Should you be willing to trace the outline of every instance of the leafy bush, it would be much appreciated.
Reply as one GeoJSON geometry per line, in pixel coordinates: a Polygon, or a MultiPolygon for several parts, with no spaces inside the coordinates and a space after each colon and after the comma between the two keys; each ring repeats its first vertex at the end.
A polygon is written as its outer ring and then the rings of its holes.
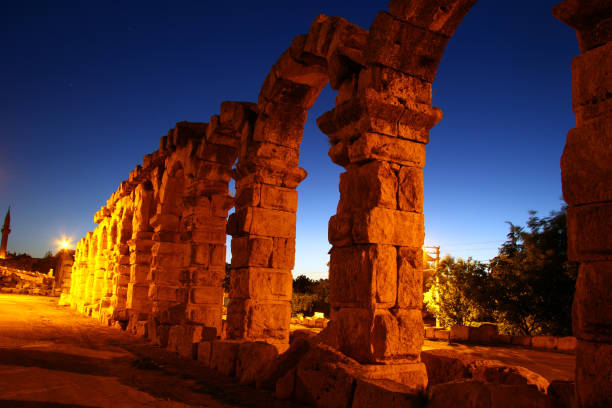
{"type": "Polygon", "coordinates": [[[427,310],[434,315],[441,326],[446,327],[458,324],[463,326],[469,322],[478,320],[486,314],[478,301],[480,296],[476,291],[481,281],[486,275],[486,265],[471,259],[464,260],[460,258],[456,260],[450,256],[446,256],[439,263],[429,282],[429,290],[424,293],[424,300],[427,310]]]}
{"type": "Polygon", "coordinates": [[[560,211],[551,213],[549,217],[539,218],[531,211],[526,229],[509,223],[510,231],[497,256],[487,265],[470,259],[466,261],[448,256],[441,261],[430,281],[430,289],[424,295],[424,301],[428,310],[435,315],[441,325],[447,327],[454,324],[465,324],[476,321],[498,321],[500,332],[508,334],[533,335],[543,334],[563,336],[571,334],[571,309],[577,273],[577,264],[567,260],[567,233],[565,207],[560,211]]]}
{"type": "Polygon", "coordinates": [[[311,315],[315,312],[321,312],[328,315],[330,311],[329,300],[329,283],[328,279],[322,279],[315,281],[303,275],[301,275],[294,279],[293,285],[292,308],[292,314],[303,313],[306,315],[311,315]]]}
{"type": "Polygon", "coordinates": [[[565,208],[558,212],[552,212],[549,217],[538,218],[533,211],[527,222],[527,229],[510,224],[510,230],[507,241],[501,247],[499,253],[490,263],[490,287],[492,302],[491,307],[502,331],[511,334],[533,335],[546,334],[563,336],[571,334],[571,309],[577,273],[577,264],[567,260],[567,232],[565,208]]]}

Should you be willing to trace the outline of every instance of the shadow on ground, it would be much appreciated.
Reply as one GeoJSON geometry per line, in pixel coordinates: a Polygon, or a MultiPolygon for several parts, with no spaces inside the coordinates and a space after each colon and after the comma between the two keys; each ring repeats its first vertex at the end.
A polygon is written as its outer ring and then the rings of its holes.
{"type": "MultiPolygon", "coordinates": [[[[38,368],[57,371],[60,376],[62,372],[95,376],[116,378],[121,384],[146,393],[161,400],[179,402],[184,404],[200,406],[206,403],[206,399],[213,399],[229,406],[287,408],[301,406],[293,402],[276,400],[270,392],[249,386],[240,385],[236,379],[228,377],[200,365],[196,362],[181,358],[174,354],[148,344],[138,344],[127,342],[119,346],[131,353],[134,357],[121,357],[110,359],[96,358],[47,350],[14,348],[0,348],[0,360],[3,365],[38,368]]],[[[7,407],[94,408],[87,406],[40,402],[0,400],[0,407],[7,407]]]]}
{"type": "Polygon", "coordinates": [[[36,367],[45,369],[100,376],[109,376],[109,370],[105,367],[104,363],[108,364],[109,360],[99,359],[83,356],[44,350],[21,349],[7,348],[0,348],[0,361],[5,365],[10,365],[26,367],[36,367]]]}
{"type": "Polygon", "coordinates": [[[72,404],[66,404],[51,402],[30,401],[14,400],[6,400],[0,399],[0,408],[100,408],[93,406],[78,405],[72,404]]]}

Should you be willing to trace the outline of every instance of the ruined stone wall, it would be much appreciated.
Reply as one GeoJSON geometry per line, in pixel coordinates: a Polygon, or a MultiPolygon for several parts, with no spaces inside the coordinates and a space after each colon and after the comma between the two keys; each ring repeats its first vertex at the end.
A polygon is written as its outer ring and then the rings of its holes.
{"type": "MultiPolygon", "coordinates": [[[[78,243],[69,300],[76,309],[109,323],[119,321],[158,344],[191,353],[191,343],[201,345],[199,358],[224,371],[221,356],[236,358],[238,344],[263,340],[281,352],[288,347],[298,185],[307,175],[299,166],[299,149],[307,113],[327,82],[338,92],[334,108],[317,119],[320,129],[331,138],[330,159],[345,168],[339,180],[340,196],[336,214],[329,220],[331,321],[325,332],[324,341],[363,366],[369,378],[388,378],[423,390],[428,380],[419,356],[424,334],[421,313],[421,249],[424,237],[423,198],[423,170],[430,129],[442,118],[441,110],[431,106],[431,87],[446,44],[475,0],[389,1],[389,12],[379,12],[368,31],[337,17],[318,16],[307,34],[296,37],[265,78],[257,103],[225,102],[208,123],[179,123],[161,141],[158,151],[146,156],[94,217],[98,227],[78,243]],[[226,328],[221,319],[226,232],[232,236],[230,298],[226,328]],[[235,179],[236,197],[229,195],[228,182],[235,179]],[[212,347],[211,339],[228,338],[212,347]],[[228,218],[228,210],[234,205],[236,211],[228,218]]],[[[578,392],[584,405],[610,400],[609,372],[611,367],[609,278],[610,228],[610,121],[610,8],[605,1],[568,0],[556,10],[559,17],[578,29],[582,53],[573,63],[576,128],[570,132],[562,163],[564,195],[570,206],[568,217],[571,257],[582,262],[575,304],[575,332],[579,340],[577,370],[578,392]]]]}
{"type": "Polygon", "coordinates": [[[612,300],[610,290],[612,286],[612,181],[612,4],[608,1],[585,1],[567,0],[554,8],[555,16],[577,30],[578,43],[581,54],[572,60],[572,95],[573,109],[576,117],[575,128],[569,131],[561,162],[562,181],[564,198],[569,206],[567,213],[569,258],[580,263],[573,308],[573,331],[578,340],[576,352],[576,385],[579,404],[583,406],[612,406],[612,300]]]}
{"type": "Polygon", "coordinates": [[[175,325],[215,328],[217,335],[233,341],[266,341],[281,351],[288,347],[295,243],[297,187],[307,174],[299,165],[299,149],[307,113],[328,81],[338,93],[334,109],[319,118],[318,125],[331,138],[330,158],[347,170],[340,177],[340,198],[337,214],[330,219],[329,239],[332,244],[330,272],[332,315],[329,340],[339,350],[363,364],[376,364],[379,375],[424,388],[426,381],[425,369],[418,359],[423,338],[421,311],[421,248],[424,236],[422,171],[429,129],[441,119],[441,110],[431,107],[431,85],[446,42],[474,1],[462,1],[433,15],[425,7],[391,3],[391,13],[381,12],[368,31],[337,17],[318,16],[307,34],[296,37],[265,78],[257,104],[225,103],[208,124],[181,123],[161,140],[160,149],[145,158],[94,217],[98,227],[77,245],[71,305],[105,322],[120,321],[133,327],[146,320],[150,338],[164,346],[175,325]],[[221,322],[226,230],[232,237],[230,299],[225,333],[221,322]],[[236,198],[228,196],[228,184],[232,176],[236,182],[236,198]],[[235,212],[227,219],[228,211],[234,204],[235,212]]]}
{"type": "Polygon", "coordinates": [[[222,281],[225,276],[225,234],[228,211],[233,206],[233,199],[228,193],[228,186],[241,138],[253,128],[249,121],[251,104],[226,102],[221,106],[221,116],[214,116],[209,124],[181,122],[161,139],[160,149],[144,157],[142,166],[138,166],[93,218],[98,227],[77,243],[69,301],[72,306],[107,323],[151,320],[158,324],[196,323],[221,330],[222,281]]]}

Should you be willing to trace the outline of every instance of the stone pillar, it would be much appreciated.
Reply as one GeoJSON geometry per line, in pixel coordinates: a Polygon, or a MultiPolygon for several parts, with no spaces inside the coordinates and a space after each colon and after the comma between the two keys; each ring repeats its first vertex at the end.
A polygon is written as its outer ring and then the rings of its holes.
{"type": "Polygon", "coordinates": [[[107,231],[107,243],[105,253],[104,268],[100,293],[99,320],[110,325],[113,315],[113,311],[111,303],[112,294],[114,289],[114,277],[118,264],[117,244],[118,226],[118,218],[116,214],[119,210],[116,203],[112,203],[109,207],[109,214],[106,220],[108,226],[107,231]]]}
{"type": "Polygon", "coordinates": [[[119,200],[117,204],[120,209],[116,244],[113,253],[113,264],[111,299],[110,300],[113,319],[124,321],[128,320],[127,311],[127,292],[130,279],[130,261],[129,246],[128,242],[132,236],[132,212],[130,195],[126,195],[119,200]]]}
{"type": "Polygon", "coordinates": [[[88,276],[88,259],[91,242],[92,233],[88,232],[85,237],[81,239],[77,245],[77,250],[75,256],[75,261],[73,265],[73,270],[71,288],[70,304],[72,308],[76,309],[82,312],[84,308],[88,276]]]}
{"type": "Polygon", "coordinates": [[[576,391],[580,406],[589,407],[612,406],[612,300],[609,293],[612,283],[612,166],[612,6],[609,1],[573,1],[567,0],[553,8],[553,15],[577,30],[578,43],[581,54],[572,60],[572,90],[573,108],[576,118],[575,128],[569,131],[561,162],[562,180],[564,199],[570,205],[567,212],[568,234],[568,258],[580,263],[573,308],[573,331],[578,340],[576,352],[576,391]]]}
{"type": "Polygon", "coordinates": [[[296,188],[306,175],[305,171],[298,167],[300,145],[307,112],[327,82],[341,81],[343,75],[360,66],[362,49],[367,37],[367,32],[341,18],[321,16],[317,17],[311,26],[308,34],[296,37],[288,50],[281,55],[264,82],[258,101],[258,115],[252,136],[245,141],[236,170],[237,201],[235,214],[230,217],[228,230],[232,236],[232,275],[230,293],[231,301],[228,311],[228,337],[235,339],[261,340],[281,346],[287,343],[291,310],[292,280],[291,270],[294,264],[297,195],[296,188]]]}
{"type": "Polygon", "coordinates": [[[262,166],[254,166],[246,171],[243,163],[238,166],[236,186],[237,194],[236,212],[230,216],[228,230],[232,236],[232,251],[230,295],[231,301],[228,307],[228,338],[255,341],[264,341],[277,345],[281,348],[288,344],[291,311],[292,277],[291,271],[294,262],[297,195],[295,188],[305,175],[297,166],[292,169],[272,169],[262,166]],[[273,172],[287,181],[281,182],[267,177],[263,174],[273,172]]]}
{"type": "Polygon", "coordinates": [[[151,311],[151,302],[148,296],[149,284],[149,276],[152,257],[151,253],[153,232],[149,222],[154,203],[153,198],[153,187],[147,178],[137,186],[133,191],[131,196],[134,207],[132,222],[132,238],[128,241],[129,251],[130,279],[127,290],[126,306],[130,315],[130,319],[141,320],[147,320],[151,311]]]}
{"type": "Polygon", "coordinates": [[[330,299],[340,350],[362,363],[395,365],[379,375],[423,389],[427,382],[425,368],[418,361],[423,340],[422,305],[422,248],[424,236],[422,169],[425,163],[425,146],[429,129],[441,118],[441,111],[430,106],[431,84],[387,68],[372,66],[361,70],[358,76],[347,81],[355,86],[341,88],[339,98],[348,100],[318,119],[320,128],[330,136],[333,145],[329,152],[332,160],[346,168],[340,179],[340,197],[337,214],[329,220],[329,239],[332,246],[330,261],[330,299]],[[401,116],[414,117],[424,116],[418,122],[408,119],[402,122],[401,116]],[[405,100],[407,106],[394,102],[393,98],[405,100]],[[343,95],[347,88],[352,95],[343,95]]]}
{"type": "Polygon", "coordinates": [[[70,287],[66,294],[62,293],[59,303],[61,305],[69,305],[74,308],[76,307],[76,303],[81,299],[83,286],[84,286],[83,279],[84,260],[86,259],[86,241],[87,237],[84,237],[78,241],[75,248],[74,259],[70,276],[70,287]]]}
{"type": "Polygon", "coordinates": [[[93,292],[95,277],[95,266],[98,249],[101,244],[99,241],[99,232],[96,228],[91,234],[91,238],[89,241],[89,247],[87,259],[87,267],[84,296],[82,307],[79,311],[82,313],[86,313],[86,306],[92,305],[94,300],[93,292]]]}
{"type": "Polygon", "coordinates": [[[189,293],[186,311],[188,322],[216,328],[220,336],[222,331],[222,323],[223,281],[225,277],[226,251],[226,229],[228,212],[234,203],[234,198],[230,196],[228,187],[232,174],[232,168],[236,159],[243,129],[248,123],[249,116],[253,116],[249,109],[252,104],[231,102],[223,102],[220,114],[212,117],[206,127],[205,135],[200,142],[195,156],[199,159],[196,166],[196,176],[193,184],[187,189],[193,194],[189,198],[190,205],[183,214],[182,235],[190,238],[189,293]]]}
{"type": "Polygon", "coordinates": [[[76,252],[71,250],[59,250],[58,259],[55,270],[57,271],[55,278],[55,291],[60,294],[60,298],[59,303],[64,305],[69,304],[70,292],[72,284],[72,269],[76,252]]]}
{"type": "Polygon", "coordinates": [[[184,310],[186,299],[185,289],[181,283],[181,275],[188,264],[186,258],[188,248],[180,239],[179,227],[184,207],[183,197],[185,180],[183,164],[179,162],[174,162],[167,158],[165,172],[164,172],[159,192],[159,200],[155,214],[151,217],[150,224],[153,228],[153,245],[151,250],[152,256],[150,276],[149,296],[152,302],[152,312],[155,318],[171,324],[178,324],[185,319],[184,310]],[[182,311],[176,310],[175,306],[179,306],[182,311]]]}
{"type": "Polygon", "coordinates": [[[335,108],[318,119],[318,125],[330,138],[331,146],[329,154],[333,161],[346,169],[340,180],[340,199],[337,212],[329,221],[329,239],[332,246],[330,261],[330,298],[333,326],[337,330],[338,346],[342,352],[365,364],[372,376],[395,380],[417,389],[424,389],[427,383],[425,368],[420,361],[420,352],[423,341],[422,302],[422,247],[424,239],[423,190],[423,168],[425,164],[425,146],[429,140],[429,130],[443,117],[440,109],[431,106],[431,86],[445,46],[457,25],[474,1],[456,1],[439,10],[427,2],[390,1],[391,13],[380,12],[371,26],[361,55],[340,50],[356,61],[339,70],[336,64],[330,64],[330,84],[339,91],[335,108]],[[434,8],[439,12],[429,13],[434,8]]]}
{"type": "Polygon", "coordinates": [[[98,213],[100,223],[93,233],[97,235],[97,241],[98,245],[94,261],[94,271],[93,282],[90,301],[91,308],[90,309],[91,316],[97,319],[100,319],[100,313],[101,301],[105,295],[106,281],[106,273],[108,265],[108,248],[110,231],[109,220],[109,211],[107,207],[103,207],[98,213]]]}
{"type": "Polygon", "coordinates": [[[312,54],[309,63],[299,59],[308,40],[307,36],[300,36],[293,41],[292,47],[283,54],[264,81],[257,106],[258,114],[253,130],[244,140],[235,174],[236,186],[236,200],[235,213],[229,217],[228,232],[232,237],[232,262],[227,334],[230,339],[268,342],[276,345],[281,350],[288,346],[292,288],[292,271],[294,264],[297,193],[296,188],[306,175],[305,171],[298,167],[299,151],[306,114],[327,81],[325,59],[312,54]]]}

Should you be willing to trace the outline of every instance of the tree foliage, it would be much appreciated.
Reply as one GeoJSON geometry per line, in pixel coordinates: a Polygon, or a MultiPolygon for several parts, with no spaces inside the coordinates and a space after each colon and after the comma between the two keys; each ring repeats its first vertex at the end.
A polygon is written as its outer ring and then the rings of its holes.
{"type": "Polygon", "coordinates": [[[541,334],[564,335],[571,334],[571,309],[577,273],[577,264],[567,261],[567,233],[565,207],[560,211],[551,213],[549,217],[538,218],[533,211],[527,222],[527,228],[523,228],[510,223],[510,231],[497,256],[490,261],[490,276],[491,304],[496,320],[500,323],[502,330],[510,334],[523,334],[528,335],[541,334]]]}
{"type": "Polygon", "coordinates": [[[525,228],[509,223],[510,231],[497,256],[487,265],[471,260],[455,259],[448,256],[441,261],[430,281],[430,290],[424,294],[424,300],[429,311],[433,313],[442,325],[464,324],[474,321],[497,321],[502,332],[509,334],[534,335],[540,334],[559,335],[571,335],[571,308],[578,265],[567,260],[567,234],[565,208],[560,211],[552,212],[549,217],[539,218],[532,211],[525,228]]]}
{"type": "Polygon", "coordinates": [[[292,313],[303,313],[307,315],[311,315],[315,312],[322,312],[328,315],[330,311],[329,298],[329,279],[312,280],[303,274],[294,279],[293,284],[292,309],[292,313]]]}
{"type": "Polygon", "coordinates": [[[429,289],[424,295],[424,301],[428,311],[435,316],[439,324],[445,327],[457,324],[463,325],[480,319],[484,313],[479,302],[483,294],[479,290],[487,274],[486,265],[471,259],[464,260],[460,258],[456,259],[448,255],[439,262],[429,282],[429,289]]]}
{"type": "Polygon", "coordinates": [[[293,280],[293,291],[299,293],[309,293],[313,292],[316,282],[308,277],[304,275],[300,275],[293,280]]]}

